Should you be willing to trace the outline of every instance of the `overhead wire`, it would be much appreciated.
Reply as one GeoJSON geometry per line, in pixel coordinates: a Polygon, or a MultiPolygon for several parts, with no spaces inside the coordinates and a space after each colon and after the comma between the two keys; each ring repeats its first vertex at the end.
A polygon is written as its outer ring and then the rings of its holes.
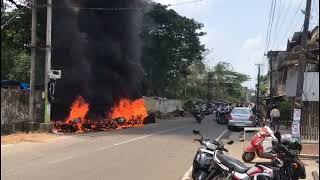
{"type": "Polygon", "coordinates": [[[7,22],[2,25],[1,26],[1,30],[6,26],[18,15],[22,13],[22,11],[27,7],[25,6],[23,7],[12,16],[7,22]]]}
{"type": "MultiPolygon", "coordinates": [[[[141,10],[145,8],[140,7],[142,8],[92,8],[74,7],[61,7],[57,6],[59,7],[52,7],[55,8],[59,8],[70,9],[75,8],[83,10],[90,10],[107,11],[120,11],[137,10],[141,10]]],[[[11,22],[17,15],[21,14],[24,9],[28,7],[27,5],[24,5],[21,9],[14,14],[9,20],[2,25],[1,26],[1,30],[11,22]]],[[[189,1],[178,3],[165,5],[169,7],[172,6],[177,6],[192,3],[203,1],[205,0],[191,0],[193,1],[189,1]]],[[[46,5],[42,5],[44,6],[37,6],[40,7],[46,7],[46,5]]]]}
{"type": "Polygon", "coordinates": [[[264,53],[268,52],[267,51],[267,47],[269,36],[269,32],[271,20],[272,11],[274,3],[274,0],[272,0],[269,13],[268,22],[267,31],[265,43],[265,49],[264,53]]]}
{"type": "Polygon", "coordinates": [[[318,5],[319,1],[317,1],[313,0],[312,8],[311,13],[311,21],[312,19],[311,24],[313,24],[318,25],[319,23],[319,18],[318,5]]]}
{"type": "Polygon", "coordinates": [[[291,9],[292,1],[294,0],[290,0],[290,2],[289,2],[284,14],[284,16],[280,24],[279,29],[279,33],[278,31],[275,35],[275,39],[274,37],[275,41],[276,45],[277,44],[279,40],[278,37],[278,36],[280,33],[282,29],[282,27],[285,23],[285,21],[287,17],[290,7],[291,9]]]}
{"type": "Polygon", "coordinates": [[[271,34],[270,33],[272,28],[271,24],[273,23],[274,10],[275,11],[276,0],[272,0],[269,12],[268,21],[267,31],[265,43],[265,49],[262,55],[262,62],[264,58],[264,64],[267,64],[267,57],[265,57],[265,55],[268,51],[269,41],[270,43],[270,38],[271,34]]]}
{"type": "Polygon", "coordinates": [[[266,51],[270,50],[269,49],[270,41],[272,33],[272,29],[273,25],[274,17],[277,1],[276,0],[273,2],[275,2],[272,10],[272,14],[271,19],[270,28],[269,35],[267,43],[266,51]]]}
{"type": "Polygon", "coordinates": [[[304,0],[301,0],[291,20],[289,26],[287,26],[286,32],[285,30],[283,36],[279,36],[282,37],[278,43],[277,49],[279,49],[281,44],[282,44],[285,39],[286,37],[287,39],[288,34],[292,32],[290,31],[292,28],[293,23],[295,22],[294,26],[295,25],[297,25],[296,18],[297,15],[300,10],[301,10],[302,2],[304,2],[304,0]]]}
{"type": "Polygon", "coordinates": [[[285,3],[286,0],[280,0],[280,1],[279,7],[278,14],[275,27],[274,29],[274,33],[273,38],[271,42],[271,47],[275,47],[273,46],[274,44],[276,39],[276,35],[279,33],[277,33],[279,21],[281,18],[285,3]]]}
{"type": "MultiPolygon", "coordinates": [[[[57,6],[52,8],[63,9],[71,9],[88,10],[105,11],[122,11],[139,10],[146,9],[145,7],[141,7],[125,8],[120,8],[122,7],[116,8],[102,8],[96,7],[98,8],[83,7],[73,6],[67,7],[57,6]]],[[[178,6],[186,4],[194,3],[202,1],[205,1],[203,0],[194,0],[190,1],[187,1],[179,3],[171,4],[167,4],[164,6],[170,7],[174,6],[178,6]]],[[[45,6],[44,6],[42,7],[47,7],[45,6]]]]}

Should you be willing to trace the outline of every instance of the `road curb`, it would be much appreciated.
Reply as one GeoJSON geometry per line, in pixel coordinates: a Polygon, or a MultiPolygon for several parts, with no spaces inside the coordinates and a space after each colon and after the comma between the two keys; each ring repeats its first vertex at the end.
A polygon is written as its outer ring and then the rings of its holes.
{"type": "MultiPolygon", "coordinates": [[[[231,131],[230,131],[227,129],[223,131],[216,139],[216,141],[219,141],[223,138],[229,137],[229,136],[231,133],[231,131]]],[[[184,175],[182,179],[180,180],[192,180],[192,165],[184,175]]]]}

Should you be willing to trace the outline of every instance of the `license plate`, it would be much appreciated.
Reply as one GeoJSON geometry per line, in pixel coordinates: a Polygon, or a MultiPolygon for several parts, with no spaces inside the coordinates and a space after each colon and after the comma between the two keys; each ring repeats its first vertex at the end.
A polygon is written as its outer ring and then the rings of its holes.
{"type": "Polygon", "coordinates": [[[246,124],[242,123],[236,123],[236,126],[244,126],[246,124]]]}

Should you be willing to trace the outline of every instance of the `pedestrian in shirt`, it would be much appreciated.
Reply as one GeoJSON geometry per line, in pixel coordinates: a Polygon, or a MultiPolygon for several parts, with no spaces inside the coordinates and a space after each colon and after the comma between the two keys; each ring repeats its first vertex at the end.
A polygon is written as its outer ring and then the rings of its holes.
{"type": "Polygon", "coordinates": [[[272,109],[270,113],[270,116],[272,125],[274,132],[278,131],[279,130],[280,122],[280,112],[277,108],[276,105],[273,105],[272,109]]]}

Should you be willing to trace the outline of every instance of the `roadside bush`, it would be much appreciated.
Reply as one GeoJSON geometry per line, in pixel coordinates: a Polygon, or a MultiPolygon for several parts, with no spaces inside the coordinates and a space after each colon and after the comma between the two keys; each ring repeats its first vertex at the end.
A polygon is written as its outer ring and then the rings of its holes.
{"type": "Polygon", "coordinates": [[[291,103],[288,101],[283,101],[279,103],[280,119],[283,121],[291,121],[291,103]]]}
{"type": "Polygon", "coordinates": [[[189,100],[185,102],[183,106],[183,108],[185,111],[192,112],[192,107],[193,109],[194,104],[192,100],[189,100]]]}

